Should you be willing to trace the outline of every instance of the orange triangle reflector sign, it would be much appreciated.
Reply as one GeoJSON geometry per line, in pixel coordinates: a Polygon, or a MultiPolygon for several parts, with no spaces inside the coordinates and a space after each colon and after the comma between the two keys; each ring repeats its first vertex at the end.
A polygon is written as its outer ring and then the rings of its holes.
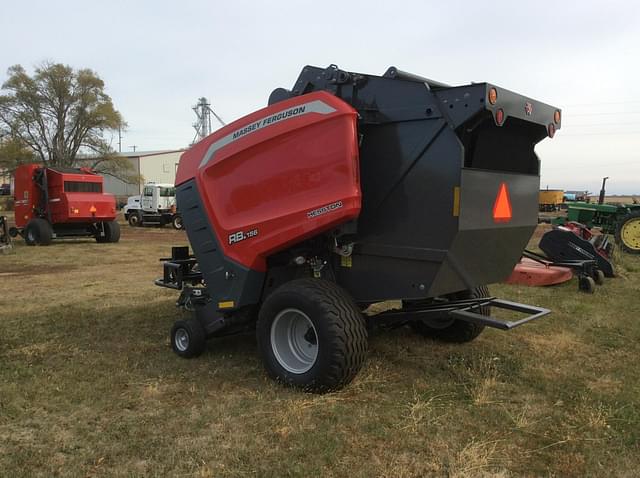
{"type": "Polygon", "coordinates": [[[512,209],[508,189],[506,183],[502,182],[493,208],[493,218],[495,223],[509,222],[512,218],[512,209]]]}

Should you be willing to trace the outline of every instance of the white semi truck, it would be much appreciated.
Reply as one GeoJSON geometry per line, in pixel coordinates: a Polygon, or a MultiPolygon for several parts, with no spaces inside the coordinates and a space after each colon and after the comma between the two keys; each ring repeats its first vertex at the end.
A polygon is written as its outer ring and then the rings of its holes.
{"type": "Polygon", "coordinates": [[[170,223],[174,228],[179,230],[183,228],[182,218],[176,209],[175,188],[173,184],[150,183],[146,183],[143,188],[143,194],[129,197],[126,205],[123,210],[125,218],[131,226],[156,225],[163,226],[170,223]]]}

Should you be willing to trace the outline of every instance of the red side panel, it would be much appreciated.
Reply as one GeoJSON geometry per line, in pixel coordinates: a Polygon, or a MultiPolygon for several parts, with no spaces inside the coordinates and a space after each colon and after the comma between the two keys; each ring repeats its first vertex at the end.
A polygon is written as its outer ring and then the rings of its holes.
{"type": "Polygon", "coordinates": [[[35,170],[41,166],[34,164],[26,164],[18,167],[15,172],[14,191],[14,196],[15,202],[14,206],[16,227],[23,228],[26,224],[33,216],[33,207],[38,204],[40,199],[39,195],[39,191],[32,179],[35,170]]]}
{"type": "Polygon", "coordinates": [[[110,221],[116,219],[116,208],[115,197],[111,194],[99,192],[65,192],[64,182],[68,181],[73,182],[99,184],[102,191],[103,177],[97,174],[88,172],[86,174],[61,172],[48,168],[47,175],[49,198],[49,209],[51,213],[51,220],[53,224],[64,223],[80,223],[110,221]]]}
{"type": "Polygon", "coordinates": [[[359,216],[361,204],[358,164],[358,147],[356,125],[356,111],[348,104],[326,92],[316,92],[284,101],[258,111],[227,126],[208,137],[183,154],[177,173],[176,185],[195,177],[208,216],[225,255],[239,263],[256,270],[266,270],[266,257],[271,254],[359,216]]]}

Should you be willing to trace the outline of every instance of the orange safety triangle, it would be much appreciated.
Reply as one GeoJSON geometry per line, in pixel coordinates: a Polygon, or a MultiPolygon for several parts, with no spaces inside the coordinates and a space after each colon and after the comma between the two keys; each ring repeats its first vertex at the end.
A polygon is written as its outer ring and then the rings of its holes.
{"type": "Polygon", "coordinates": [[[94,205],[92,205],[89,210],[89,212],[94,213],[97,211],[97,210],[94,205]]]}
{"type": "Polygon", "coordinates": [[[495,222],[509,222],[512,218],[512,209],[508,189],[506,183],[502,182],[493,208],[493,218],[495,222]]]}

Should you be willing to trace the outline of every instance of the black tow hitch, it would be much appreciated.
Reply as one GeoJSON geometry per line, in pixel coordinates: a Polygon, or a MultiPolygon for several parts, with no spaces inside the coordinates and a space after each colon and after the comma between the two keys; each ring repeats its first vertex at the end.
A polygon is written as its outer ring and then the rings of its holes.
{"type": "Polygon", "coordinates": [[[551,310],[544,308],[500,299],[493,297],[486,297],[482,298],[462,300],[440,301],[434,300],[432,303],[384,311],[372,317],[377,324],[393,325],[405,323],[415,320],[444,322],[457,319],[503,330],[509,330],[549,314],[551,310]],[[527,315],[517,320],[505,320],[484,314],[482,309],[489,307],[511,311],[527,315]]]}

